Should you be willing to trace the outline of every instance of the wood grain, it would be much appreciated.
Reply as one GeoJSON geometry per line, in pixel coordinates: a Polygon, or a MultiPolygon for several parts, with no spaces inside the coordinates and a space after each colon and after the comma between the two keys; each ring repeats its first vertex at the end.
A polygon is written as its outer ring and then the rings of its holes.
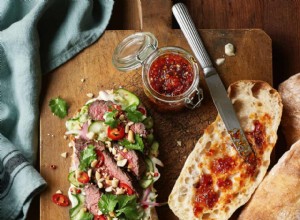
{"type": "MultiPolygon", "coordinates": [[[[111,58],[115,47],[122,39],[135,31],[106,31],[99,41],[53,72],[43,78],[43,101],[41,105],[40,136],[40,170],[42,175],[48,183],[48,189],[41,194],[40,205],[40,220],[68,219],[68,208],[62,208],[51,202],[51,195],[59,189],[66,193],[69,186],[67,178],[71,158],[64,159],[59,155],[63,152],[71,153],[71,149],[67,145],[67,141],[63,137],[66,119],[62,120],[52,115],[48,106],[48,102],[51,98],[59,96],[65,99],[70,105],[69,114],[70,118],[89,98],[85,95],[90,92],[97,94],[99,90],[117,88],[121,86],[137,94],[153,116],[155,124],[155,133],[160,142],[160,158],[166,166],[161,169],[162,177],[156,186],[159,194],[158,201],[165,202],[178,176],[186,158],[203,132],[204,128],[215,119],[217,112],[210,98],[201,73],[201,86],[204,90],[205,98],[201,107],[195,110],[185,110],[181,112],[159,113],[148,100],[143,92],[141,76],[141,69],[126,73],[119,72],[112,65],[111,58]],[[53,164],[58,167],[54,170],[49,167],[53,164]],[[181,141],[183,146],[178,146],[177,141],[181,141]],[[81,79],[86,79],[82,83],[81,79]]],[[[271,40],[262,30],[199,30],[210,56],[213,60],[224,56],[224,45],[229,42],[233,43],[236,47],[236,57],[226,57],[225,63],[217,68],[226,86],[239,79],[260,79],[272,83],[272,61],[271,40]]],[[[169,45],[182,47],[190,51],[185,39],[180,30],[173,30],[153,29],[149,28],[158,39],[160,47],[169,45]]],[[[164,206],[157,209],[160,219],[176,219],[168,207],[164,206]]]]}

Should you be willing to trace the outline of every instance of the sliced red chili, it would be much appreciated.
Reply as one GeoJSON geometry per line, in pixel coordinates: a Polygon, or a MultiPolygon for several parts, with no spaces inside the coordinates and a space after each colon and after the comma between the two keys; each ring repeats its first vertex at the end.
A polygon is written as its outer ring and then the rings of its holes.
{"type": "Polygon", "coordinates": [[[103,215],[94,215],[94,216],[93,220],[107,220],[107,218],[103,215]]]}
{"type": "Polygon", "coordinates": [[[100,150],[96,150],[97,158],[98,158],[98,162],[96,166],[96,168],[98,168],[102,166],[104,162],[105,159],[103,154],[100,150]]]}
{"type": "Polygon", "coordinates": [[[82,183],[84,183],[84,184],[89,182],[90,179],[87,173],[88,172],[81,172],[78,177],[77,180],[82,183]]]}
{"type": "Polygon", "coordinates": [[[118,140],[122,139],[125,135],[125,130],[124,126],[122,126],[121,124],[119,125],[115,128],[108,127],[107,133],[109,138],[113,140],[118,140]]]}
{"type": "Polygon", "coordinates": [[[60,206],[61,206],[65,207],[69,205],[70,202],[69,201],[68,197],[62,194],[59,194],[57,193],[52,196],[52,201],[56,204],[60,206]]]}
{"type": "Polygon", "coordinates": [[[124,183],[119,183],[119,187],[124,189],[128,195],[133,195],[134,192],[132,188],[126,184],[124,183]]]}

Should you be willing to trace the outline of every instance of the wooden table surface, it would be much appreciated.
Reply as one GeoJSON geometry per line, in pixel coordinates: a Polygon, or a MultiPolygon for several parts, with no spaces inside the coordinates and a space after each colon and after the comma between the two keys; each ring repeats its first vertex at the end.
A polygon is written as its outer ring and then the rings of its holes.
{"type": "MultiPolygon", "coordinates": [[[[298,0],[262,0],[240,1],[229,0],[225,1],[213,0],[182,0],[188,7],[197,28],[202,29],[227,29],[250,28],[261,28],[271,37],[273,49],[273,79],[275,88],[277,88],[278,84],[299,71],[300,67],[300,55],[299,51],[300,47],[300,13],[299,15],[300,3],[298,0]]],[[[153,28],[163,29],[167,25],[175,28],[179,28],[175,21],[170,19],[171,7],[172,3],[179,1],[175,0],[173,1],[169,0],[124,0],[116,2],[111,21],[107,29],[117,29],[150,30],[153,28]],[[143,21],[141,21],[140,13],[143,13],[143,21]]],[[[39,219],[39,198],[35,198],[30,209],[29,214],[27,219],[34,220],[39,219]]],[[[44,84],[43,88],[48,88],[44,84]]]]}

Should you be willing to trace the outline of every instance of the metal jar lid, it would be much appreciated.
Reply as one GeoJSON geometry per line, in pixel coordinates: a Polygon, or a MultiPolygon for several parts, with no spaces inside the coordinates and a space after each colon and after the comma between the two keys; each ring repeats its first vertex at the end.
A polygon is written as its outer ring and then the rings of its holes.
{"type": "Polygon", "coordinates": [[[115,50],[113,54],[113,59],[112,57],[113,64],[118,70],[123,71],[129,71],[141,67],[144,60],[146,60],[148,56],[156,50],[158,46],[158,42],[154,35],[148,32],[138,32],[127,37],[119,43],[115,50]]]}

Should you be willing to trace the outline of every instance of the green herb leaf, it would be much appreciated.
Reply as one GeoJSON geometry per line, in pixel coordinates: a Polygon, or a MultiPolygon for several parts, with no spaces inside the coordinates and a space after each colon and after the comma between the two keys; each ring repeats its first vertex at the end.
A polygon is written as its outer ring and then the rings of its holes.
{"type": "Polygon", "coordinates": [[[126,139],[122,140],[124,141],[119,141],[119,144],[123,146],[128,149],[134,150],[138,150],[142,152],[144,151],[144,144],[142,139],[139,134],[135,134],[135,143],[132,143],[130,142],[126,139]]]}
{"type": "Polygon", "coordinates": [[[93,145],[90,145],[84,149],[80,154],[80,163],[79,168],[82,170],[87,170],[90,165],[92,161],[97,159],[97,156],[93,145]]]}
{"type": "Polygon", "coordinates": [[[111,128],[115,128],[118,124],[118,120],[114,117],[116,117],[118,112],[117,110],[114,110],[110,112],[106,112],[103,117],[104,117],[105,121],[105,124],[109,125],[111,128]]]}
{"type": "Polygon", "coordinates": [[[64,118],[67,114],[68,106],[66,102],[66,101],[59,97],[53,99],[51,99],[49,103],[49,107],[50,107],[52,113],[57,116],[61,118],[64,118]]]}
{"type": "Polygon", "coordinates": [[[117,216],[119,219],[123,219],[125,216],[125,219],[129,220],[133,220],[140,219],[143,213],[142,212],[138,207],[138,205],[136,201],[137,199],[136,195],[129,196],[127,195],[123,195],[103,194],[98,204],[100,210],[105,214],[109,214],[109,212],[115,212],[117,216]]]}
{"type": "Polygon", "coordinates": [[[93,220],[94,219],[94,215],[88,212],[85,212],[80,218],[80,220],[93,220]]]}
{"type": "Polygon", "coordinates": [[[110,194],[103,194],[101,197],[100,202],[99,200],[98,206],[102,213],[107,214],[110,212],[114,211],[115,208],[118,202],[118,197],[116,195],[110,194]]]}
{"type": "Polygon", "coordinates": [[[145,116],[139,111],[137,110],[137,106],[135,105],[131,105],[129,106],[125,109],[127,118],[131,121],[136,123],[139,122],[143,121],[145,116]]]}

